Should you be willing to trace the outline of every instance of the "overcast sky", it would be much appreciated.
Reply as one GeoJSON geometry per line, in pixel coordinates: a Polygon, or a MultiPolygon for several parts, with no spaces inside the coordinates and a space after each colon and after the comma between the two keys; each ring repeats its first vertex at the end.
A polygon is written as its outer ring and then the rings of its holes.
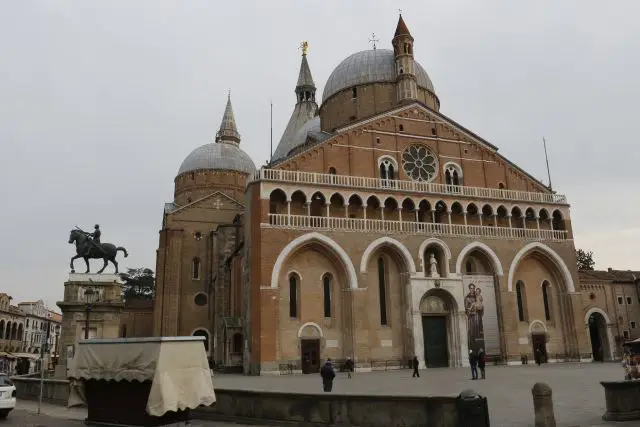
{"type": "Polygon", "coordinates": [[[112,1],[6,1],[0,2],[0,262],[0,290],[14,296],[14,302],[41,298],[52,307],[61,298],[74,248],[66,242],[74,225],[89,229],[98,222],[103,230],[103,241],[125,246],[131,255],[121,261],[121,268],[143,266],[154,268],[163,203],[172,200],[174,177],[183,158],[193,149],[210,141],[218,128],[229,88],[244,149],[259,167],[269,157],[269,100],[274,102],[274,139],[277,143],[295,102],[294,90],[300,59],[299,43],[309,40],[309,60],[319,96],[332,69],[349,54],[369,48],[370,33],[375,32],[381,48],[390,48],[399,7],[415,39],[415,56],[432,77],[443,113],[498,146],[502,154],[547,183],[542,137],[546,135],[554,189],[570,198],[576,246],[594,251],[598,268],[640,269],[636,243],[640,238],[637,222],[640,154],[637,135],[640,63],[640,3],[636,0],[608,2],[580,0],[517,2],[504,0],[434,1],[331,0],[317,1],[112,1]]]}

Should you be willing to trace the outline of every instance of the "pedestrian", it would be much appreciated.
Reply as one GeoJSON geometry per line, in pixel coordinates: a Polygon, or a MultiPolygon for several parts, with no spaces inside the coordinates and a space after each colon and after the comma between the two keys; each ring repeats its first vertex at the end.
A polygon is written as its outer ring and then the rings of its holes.
{"type": "Polygon", "coordinates": [[[539,366],[541,366],[542,360],[542,354],[539,348],[536,348],[534,354],[535,363],[539,366]]]}
{"type": "Polygon", "coordinates": [[[348,378],[352,378],[352,372],[354,372],[354,361],[350,358],[352,357],[348,357],[345,363],[345,370],[346,368],[348,378]]]}
{"type": "Polygon", "coordinates": [[[414,357],[411,362],[413,370],[412,378],[418,377],[419,378],[420,377],[419,370],[419,361],[416,355],[414,357]]]}
{"type": "Polygon", "coordinates": [[[478,353],[478,367],[480,370],[481,375],[481,379],[486,379],[485,369],[486,363],[486,355],[483,349],[481,348],[478,353]]]}
{"type": "Polygon", "coordinates": [[[478,363],[478,359],[476,355],[473,351],[474,350],[469,350],[469,361],[471,369],[472,376],[472,380],[474,380],[478,379],[478,373],[477,369],[478,363]]]}
{"type": "Polygon", "coordinates": [[[322,379],[324,392],[332,392],[333,381],[335,377],[335,372],[332,365],[331,359],[328,359],[322,368],[321,367],[320,374],[322,379]]]}

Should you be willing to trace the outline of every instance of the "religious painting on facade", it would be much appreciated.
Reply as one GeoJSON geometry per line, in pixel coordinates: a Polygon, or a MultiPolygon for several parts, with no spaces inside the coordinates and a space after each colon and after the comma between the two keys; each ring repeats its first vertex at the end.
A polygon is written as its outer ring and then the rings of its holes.
{"type": "Polygon", "coordinates": [[[463,276],[464,294],[464,307],[467,318],[467,325],[468,343],[469,349],[477,350],[482,349],[488,354],[500,354],[500,349],[498,323],[494,284],[493,276],[486,276],[472,275],[474,276],[463,276]]]}

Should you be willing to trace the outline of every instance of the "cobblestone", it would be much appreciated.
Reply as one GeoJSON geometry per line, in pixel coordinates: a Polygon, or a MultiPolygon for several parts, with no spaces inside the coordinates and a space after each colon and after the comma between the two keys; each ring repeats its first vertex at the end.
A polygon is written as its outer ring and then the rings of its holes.
{"type": "MultiPolygon", "coordinates": [[[[469,369],[433,369],[421,371],[420,379],[411,378],[411,371],[405,370],[384,372],[356,373],[352,379],[347,379],[346,374],[339,374],[334,385],[334,393],[365,394],[429,395],[458,395],[462,390],[470,388],[488,398],[492,427],[524,427],[533,426],[533,405],[531,389],[536,382],[545,382],[552,387],[556,419],[559,427],[600,427],[617,425],[603,422],[601,417],[605,410],[604,390],[599,382],[603,380],[620,380],[624,377],[619,363],[567,363],[561,364],[514,366],[487,366],[487,380],[471,381],[469,369]]],[[[308,393],[321,393],[321,382],[318,375],[269,376],[251,377],[236,375],[216,375],[213,385],[217,388],[242,389],[308,393]]]]}

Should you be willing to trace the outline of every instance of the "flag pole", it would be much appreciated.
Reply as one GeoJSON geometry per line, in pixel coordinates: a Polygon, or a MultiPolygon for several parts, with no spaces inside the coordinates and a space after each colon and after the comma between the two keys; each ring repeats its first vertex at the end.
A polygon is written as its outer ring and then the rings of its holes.
{"type": "Polygon", "coordinates": [[[543,137],[543,144],[544,148],[545,156],[547,171],[548,175],[549,189],[552,190],[552,185],[550,173],[549,163],[548,156],[547,152],[546,141],[545,137],[543,137]]]}
{"type": "Polygon", "coordinates": [[[274,102],[270,101],[270,158],[269,163],[273,162],[272,161],[273,153],[273,103],[274,102]]]}

